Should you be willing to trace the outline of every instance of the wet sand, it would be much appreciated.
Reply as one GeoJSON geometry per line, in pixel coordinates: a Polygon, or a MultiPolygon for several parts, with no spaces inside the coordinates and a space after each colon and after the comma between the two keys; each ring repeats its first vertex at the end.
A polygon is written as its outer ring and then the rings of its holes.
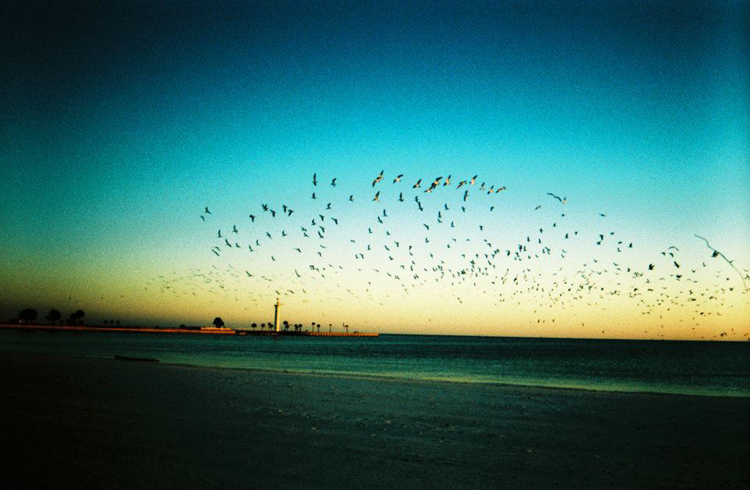
{"type": "Polygon", "coordinates": [[[23,482],[21,488],[399,488],[750,488],[750,399],[591,392],[586,391],[389,380],[186,367],[156,363],[1,352],[0,359],[0,467],[5,480],[23,482]]]}

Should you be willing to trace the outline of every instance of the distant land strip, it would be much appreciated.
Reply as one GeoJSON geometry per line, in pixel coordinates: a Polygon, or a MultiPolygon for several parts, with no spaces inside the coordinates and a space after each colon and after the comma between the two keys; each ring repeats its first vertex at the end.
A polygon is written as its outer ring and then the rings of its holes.
{"type": "Polygon", "coordinates": [[[44,325],[20,324],[0,324],[0,329],[6,329],[26,331],[59,331],[82,332],[117,332],[140,333],[175,334],[210,335],[229,335],[282,336],[336,337],[377,337],[379,333],[368,333],[356,332],[352,333],[334,332],[286,332],[242,330],[235,330],[228,328],[215,328],[211,327],[193,328],[165,328],[143,327],[120,327],[98,326],[44,325]]]}

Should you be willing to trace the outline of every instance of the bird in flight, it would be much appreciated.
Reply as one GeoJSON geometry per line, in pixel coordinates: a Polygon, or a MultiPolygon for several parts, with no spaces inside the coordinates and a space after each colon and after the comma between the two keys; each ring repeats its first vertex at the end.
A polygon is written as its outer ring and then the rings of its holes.
{"type": "Polygon", "coordinates": [[[207,214],[213,214],[209,211],[208,207],[205,207],[204,213],[207,214]]]}
{"type": "Polygon", "coordinates": [[[255,216],[251,214],[250,216],[249,214],[249,217],[253,223],[255,220],[255,216]]]}
{"type": "Polygon", "coordinates": [[[403,174],[398,175],[394,180],[393,183],[397,183],[400,182],[403,176],[403,174]]]}
{"type": "Polygon", "coordinates": [[[331,184],[332,187],[335,187],[336,186],[336,182],[337,178],[333,178],[331,184]]]}
{"type": "Polygon", "coordinates": [[[565,204],[567,200],[567,198],[565,197],[561,198],[558,196],[552,193],[549,193],[548,191],[547,195],[551,196],[556,199],[560,201],[563,204],[565,204]]]}
{"type": "Polygon", "coordinates": [[[314,186],[317,186],[317,180],[316,175],[318,174],[314,173],[312,182],[314,186]]]}
{"type": "Polygon", "coordinates": [[[419,179],[413,186],[413,188],[419,188],[421,183],[421,179],[419,179]]]}
{"type": "Polygon", "coordinates": [[[379,197],[380,191],[378,191],[375,196],[373,200],[374,201],[379,202],[379,197]]]}
{"type": "Polygon", "coordinates": [[[383,179],[383,175],[384,171],[382,169],[380,173],[373,181],[372,184],[373,187],[383,179]]]}
{"type": "Polygon", "coordinates": [[[232,232],[237,233],[238,233],[238,231],[235,224],[234,226],[233,224],[233,227],[232,232]]]}

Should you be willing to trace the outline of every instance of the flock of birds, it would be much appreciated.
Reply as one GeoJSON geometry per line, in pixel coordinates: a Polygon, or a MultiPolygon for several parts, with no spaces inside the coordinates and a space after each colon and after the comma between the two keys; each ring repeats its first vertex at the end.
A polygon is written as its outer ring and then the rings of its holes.
{"type": "MultiPolygon", "coordinates": [[[[568,199],[551,192],[532,211],[538,217],[532,231],[508,233],[508,224],[502,224],[501,197],[507,187],[478,180],[478,175],[455,182],[452,175],[430,179],[417,178],[407,185],[402,174],[387,178],[382,170],[371,182],[369,195],[346,193],[335,176],[322,181],[316,173],[311,176],[308,205],[297,206],[292,203],[258,203],[250,208],[243,222],[228,222],[217,218],[207,205],[199,217],[214,234],[209,252],[219,260],[208,270],[192,270],[188,275],[160,276],[150,286],[175,294],[234,294],[236,301],[250,301],[263,309],[268,298],[262,291],[273,291],[276,296],[304,302],[330,300],[362,302],[372,301],[385,307],[400,296],[421,295],[459,306],[479,301],[507,309],[532,310],[530,320],[543,329],[570,322],[570,312],[601,310],[624,304],[643,315],[660,319],[647,324],[642,333],[653,338],[664,337],[664,326],[676,320],[693,329],[735,307],[726,295],[747,293],[747,274],[700,236],[709,249],[704,260],[692,265],[675,245],[649,255],[652,259],[644,263],[634,240],[624,238],[608,226],[606,213],[592,213],[586,226],[568,216],[568,199]],[[729,277],[726,267],[708,267],[713,259],[723,260],[740,276],[741,284],[729,277]],[[576,249],[597,252],[581,258],[576,249]],[[705,281],[710,269],[715,280],[705,281]]],[[[731,328],[704,338],[743,337],[731,328]]],[[[617,336],[616,325],[610,324],[600,334],[617,336]]],[[[586,327],[586,314],[576,320],[586,327]]]]}

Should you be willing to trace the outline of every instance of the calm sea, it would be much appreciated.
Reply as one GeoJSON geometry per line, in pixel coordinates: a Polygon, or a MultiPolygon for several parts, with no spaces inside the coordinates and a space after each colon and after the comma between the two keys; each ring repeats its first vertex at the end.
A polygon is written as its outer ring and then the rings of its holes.
{"type": "Polygon", "coordinates": [[[647,392],[717,396],[750,396],[750,343],[592,340],[383,335],[377,338],[273,337],[247,336],[238,337],[113,333],[25,332],[2,330],[0,334],[0,351],[17,351],[111,358],[115,355],[154,358],[166,363],[309,373],[324,373],[472,383],[483,383],[559,387],[592,390],[647,392]]]}

